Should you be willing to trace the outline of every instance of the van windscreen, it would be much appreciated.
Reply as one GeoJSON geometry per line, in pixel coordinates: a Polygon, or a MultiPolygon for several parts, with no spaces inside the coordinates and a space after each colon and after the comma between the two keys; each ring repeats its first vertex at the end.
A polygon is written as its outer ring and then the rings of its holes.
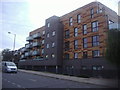
{"type": "Polygon", "coordinates": [[[15,66],[15,64],[11,62],[7,62],[6,65],[9,66],[15,66]]]}

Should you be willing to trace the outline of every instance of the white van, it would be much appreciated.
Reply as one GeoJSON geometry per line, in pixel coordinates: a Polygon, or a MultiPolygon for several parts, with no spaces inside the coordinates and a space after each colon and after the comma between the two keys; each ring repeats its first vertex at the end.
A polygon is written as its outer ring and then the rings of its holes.
{"type": "Polygon", "coordinates": [[[14,62],[4,61],[2,63],[2,71],[5,72],[13,72],[17,73],[17,67],[14,62]]]}

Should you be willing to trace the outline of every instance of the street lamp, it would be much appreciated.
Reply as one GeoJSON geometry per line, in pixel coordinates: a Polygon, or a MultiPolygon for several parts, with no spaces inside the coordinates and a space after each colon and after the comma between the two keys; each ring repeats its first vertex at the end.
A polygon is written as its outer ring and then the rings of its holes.
{"type": "Polygon", "coordinates": [[[14,34],[10,32],[7,33],[10,34],[14,35],[14,41],[13,48],[13,52],[15,49],[15,44],[16,34],[14,34]]]}

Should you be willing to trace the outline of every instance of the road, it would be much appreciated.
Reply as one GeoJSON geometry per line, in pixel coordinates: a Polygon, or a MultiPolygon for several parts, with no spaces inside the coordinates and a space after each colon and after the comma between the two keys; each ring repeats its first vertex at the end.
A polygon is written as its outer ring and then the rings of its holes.
{"type": "Polygon", "coordinates": [[[104,88],[106,87],[90,84],[76,82],[65,80],[58,79],[49,77],[41,76],[28,73],[20,72],[20,70],[17,74],[13,73],[3,73],[2,78],[2,88],[24,88],[22,89],[31,88],[104,88]]]}

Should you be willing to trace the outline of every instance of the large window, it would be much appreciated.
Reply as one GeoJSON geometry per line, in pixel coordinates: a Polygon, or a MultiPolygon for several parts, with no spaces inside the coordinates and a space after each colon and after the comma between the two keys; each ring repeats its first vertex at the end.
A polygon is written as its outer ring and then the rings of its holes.
{"type": "Polygon", "coordinates": [[[69,50],[69,46],[70,42],[68,41],[66,42],[65,43],[65,51],[68,51],[69,50]]]}
{"type": "Polygon", "coordinates": [[[73,20],[71,16],[69,19],[69,25],[72,26],[73,24],[73,20]]]}
{"type": "Polygon", "coordinates": [[[42,44],[44,44],[45,40],[42,40],[42,44]]]}
{"type": "Polygon", "coordinates": [[[83,38],[83,48],[87,48],[87,38],[83,38]]]}
{"type": "Polygon", "coordinates": [[[83,34],[87,34],[87,25],[85,23],[83,26],[83,34]]]}
{"type": "Polygon", "coordinates": [[[78,59],[78,53],[74,53],[74,59],[78,59]]]}
{"type": "Polygon", "coordinates": [[[65,60],[69,60],[69,54],[65,54],[64,60],[65,58],[65,60]]]}
{"type": "Polygon", "coordinates": [[[87,51],[85,52],[83,52],[83,58],[87,58],[87,51]]]}
{"type": "Polygon", "coordinates": [[[69,38],[70,34],[69,36],[69,30],[66,30],[65,33],[65,38],[69,38]]]}
{"type": "Polygon", "coordinates": [[[49,44],[48,43],[46,47],[49,48],[49,44]]]}
{"type": "Polygon", "coordinates": [[[55,36],[55,31],[53,31],[52,34],[52,36],[55,36]]]}
{"type": "Polygon", "coordinates": [[[94,13],[94,9],[93,8],[90,10],[91,18],[93,18],[94,13]]]}
{"type": "Polygon", "coordinates": [[[47,33],[47,37],[50,37],[49,33],[47,33]]]}
{"type": "Polygon", "coordinates": [[[81,15],[79,13],[77,16],[77,23],[80,23],[81,21],[81,15]]]}
{"type": "Polygon", "coordinates": [[[44,49],[42,49],[41,53],[44,54],[44,49]]]}
{"type": "Polygon", "coordinates": [[[78,28],[74,28],[74,36],[77,37],[78,35],[78,28]]]}
{"type": "Polygon", "coordinates": [[[92,32],[94,32],[98,31],[98,21],[94,21],[93,23],[92,21],[92,32]]]}
{"type": "Polygon", "coordinates": [[[44,36],[45,32],[45,31],[43,31],[42,33],[44,36]]]}
{"type": "Polygon", "coordinates": [[[47,23],[47,27],[50,27],[50,23],[47,23]]]}
{"type": "Polygon", "coordinates": [[[53,52],[51,55],[52,58],[55,58],[55,54],[53,52]]]}
{"type": "Polygon", "coordinates": [[[52,47],[55,47],[55,42],[53,42],[52,45],[52,47]]]}
{"type": "Polygon", "coordinates": [[[92,50],[93,57],[99,57],[100,55],[100,51],[98,50],[94,50],[93,52],[92,50]]]}
{"type": "Polygon", "coordinates": [[[105,66],[97,65],[93,65],[92,68],[92,70],[102,70],[104,67],[105,66]]]}
{"type": "Polygon", "coordinates": [[[45,58],[48,59],[48,55],[46,55],[45,58]]]}
{"type": "Polygon", "coordinates": [[[78,40],[74,40],[74,49],[78,49],[78,40]]]}
{"type": "Polygon", "coordinates": [[[95,36],[93,36],[92,39],[92,46],[95,47],[93,46],[98,46],[99,44],[99,36],[97,35],[95,36]]]}

